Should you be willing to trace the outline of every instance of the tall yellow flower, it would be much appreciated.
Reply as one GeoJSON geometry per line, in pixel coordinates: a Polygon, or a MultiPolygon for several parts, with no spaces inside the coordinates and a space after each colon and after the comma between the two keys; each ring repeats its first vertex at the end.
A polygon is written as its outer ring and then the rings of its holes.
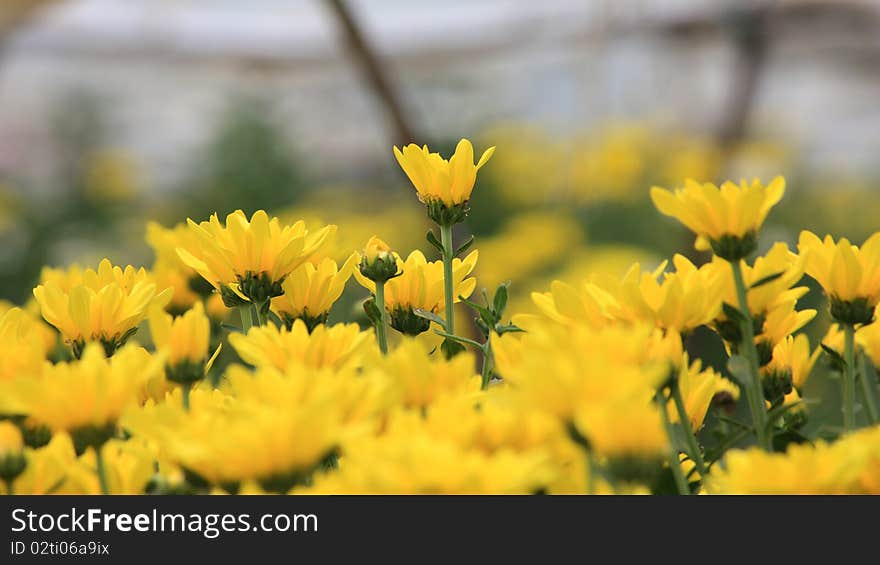
{"type": "Polygon", "coordinates": [[[317,252],[330,234],[335,233],[336,225],[327,226],[314,233],[309,233],[303,220],[289,226],[282,226],[278,218],[269,218],[265,211],[259,210],[249,220],[240,209],[226,217],[225,225],[221,223],[216,214],[212,215],[209,221],[198,223],[188,219],[189,228],[197,235],[198,250],[190,250],[180,247],[177,252],[184,263],[199,273],[203,278],[221,291],[230,306],[238,304],[236,298],[239,294],[251,302],[262,304],[270,299],[283,293],[281,286],[288,275],[317,252]]]}
{"type": "Polygon", "coordinates": [[[20,378],[10,383],[10,390],[25,413],[38,423],[45,425],[55,432],[65,431],[71,433],[79,453],[89,446],[98,447],[113,435],[118,418],[127,407],[138,402],[142,395],[145,384],[154,374],[161,371],[161,358],[154,358],[145,349],[128,346],[121,349],[109,360],[97,344],[90,344],[85,347],[81,360],[45,366],[39,378],[20,378]]]}
{"type": "Polygon", "coordinates": [[[27,312],[19,308],[14,307],[0,315],[0,381],[7,380],[20,375],[34,375],[39,374],[50,348],[55,342],[57,334],[41,321],[35,319],[27,312]]]}
{"type": "Polygon", "coordinates": [[[650,194],[655,205],[661,213],[676,218],[698,236],[698,247],[703,248],[710,246],[717,256],[730,261],[737,261],[747,256],[756,249],[757,234],[772,207],[783,197],[786,181],[779,175],[765,187],[756,178],[750,182],[743,181],[738,185],[728,181],[722,184],[720,188],[711,183],[699,183],[691,179],[685,180],[685,186],[671,191],[658,187],[653,187],[650,194]]]}
{"type": "Polygon", "coordinates": [[[76,355],[80,354],[86,342],[99,341],[110,355],[135,332],[137,326],[146,316],[151,306],[164,306],[171,297],[172,289],[158,289],[145,270],[128,266],[124,269],[113,265],[105,258],[100,263],[97,271],[91,269],[81,270],[75,267],[66,272],[51,270],[44,271],[43,278],[44,282],[35,288],[33,292],[45,319],[59,330],[76,355]]]}
{"type": "Polygon", "coordinates": [[[475,166],[473,146],[469,140],[463,139],[457,144],[454,155],[447,161],[438,153],[431,153],[426,145],[420,148],[413,143],[403,147],[402,151],[395,146],[394,153],[398,162],[416,189],[420,200],[428,206],[430,216],[439,224],[452,224],[462,220],[464,216],[459,218],[448,216],[456,207],[466,207],[474,186],[477,171],[490,159],[496,147],[487,148],[475,166]],[[432,215],[431,207],[436,207],[438,213],[432,215]],[[440,209],[445,209],[447,217],[442,217],[440,209]]]}
{"type": "Polygon", "coordinates": [[[166,356],[166,375],[169,381],[188,386],[202,379],[220,352],[221,344],[209,360],[208,353],[210,338],[210,320],[205,314],[202,302],[197,302],[194,307],[176,318],[158,309],[154,310],[150,315],[150,327],[156,350],[166,356]]]}
{"type": "Polygon", "coordinates": [[[289,328],[293,325],[294,320],[299,319],[304,321],[310,331],[320,324],[327,324],[330,308],[341,295],[358,262],[358,253],[353,253],[340,268],[334,260],[326,258],[316,264],[308,262],[295,269],[282,283],[283,295],[272,300],[272,309],[278,314],[289,328]]]}
{"type": "Polygon", "coordinates": [[[880,299],[880,231],[869,237],[861,247],[852,244],[845,238],[841,238],[836,244],[830,234],[821,240],[812,232],[804,231],[800,234],[798,246],[800,253],[806,255],[805,271],[823,287],[831,302],[831,314],[839,323],[855,325],[872,323],[874,317],[874,309],[880,299]]]}
{"type": "MultiPolygon", "coordinates": [[[[404,261],[397,257],[398,269],[401,275],[388,281],[385,285],[384,298],[386,310],[391,314],[391,326],[404,334],[417,335],[430,327],[430,322],[413,314],[413,309],[419,309],[436,314],[445,308],[443,261],[428,262],[421,251],[415,250],[404,261]]],[[[454,302],[459,302],[460,295],[466,298],[473,292],[476,285],[476,279],[468,276],[475,268],[478,257],[478,251],[474,250],[463,259],[456,258],[452,260],[452,277],[454,302]]],[[[362,286],[375,294],[377,284],[363,275],[358,271],[354,271],[355,277],[362,286]]]]}

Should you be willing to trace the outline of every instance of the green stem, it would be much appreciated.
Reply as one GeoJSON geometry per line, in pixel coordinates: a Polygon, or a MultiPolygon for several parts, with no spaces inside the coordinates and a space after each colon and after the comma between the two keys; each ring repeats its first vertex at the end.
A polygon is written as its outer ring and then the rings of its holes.
{"type": "Polygon", "coordinates": [[[454,336],[454,307],[452,263],[453,259],[452,225],[440,225],[441,238],[441,242],[443,249],[443,256],[442,256],[444,276],[445,314],[445,332],[454,336]]]}
{"type": "Polygon", "coordinates": [[[190,394],[192,386],[189,384],[184,384],[181,386],[182,398],[182,405],[184,410],[188,412],[190,409],[190,394]]]}
{"type": "Polygon", "coordinates": [[[108,481],[107,481],[104,458],[102,453],[103,449],[103,445],[95,448],[96,460],[96,470],[100,485],[101,493],[105,495],[109,494],[108,481]]]}
{"type": "Polygon", "coordinates": [[[674,445],[674,430],[670,420],[667,408],[667,400],[662,391],[657,394],[658,407],[659,407],[670,444],[669,453],[669,463],[679,495],[690,495],[690,490],[687,482],[682,470],[678,452],[674,445]]]}
{"type": "Polygon", "coordinates": [[[701,479],[705,478],[706,470],[704,459],[689,420],[677,378],[674,379],[670,388],[678,414],[678,421],[688,446],[689,453],[688,454],[694,462],[701,479]]]}
{"type": "Polygon", "coordinates": [[[481,371],[481,376],[482,382],[481,389],[487,391],[494,366],[494,357],[491,346],[491,337],[486,339],[486,341],[483,347],[483,355],[481,371]]]}
{"type": "Polygon", "coordinates": [[[739,261],[730,262],[732,270],[742,319],[740,324],[742,337],[740,350],[748,360],[750,372],[750,378],[745,390],[755,429],[758,442],[763,449],[771,451],[772,447],[766,424],[767,417],[760,377],[758,355],[754,340],[754,331],[752,317],[748,306],[747,293],[741,266],[739,261]]]}
{"type": "Polygon", "coordinates": [[[852,324],[844,324],[845,346],[844,353],[845,369],[842,389],[844,424],[844,428],[846,432],[853,430],[855,426],[855,352],[854,341],[855,329],[852,324]]]}
{"type": "Polygon", "coordinates": [[[387,338],[387,315],[385,306],[384,289],[384,282],[375,282],[375,301],[380,314],[379,322],[376,328],[378,342],[382,354],[387,354],[388,349],[387,338]]]}
{"type": "Polygon", "coordinates": [[[860,358],[860,362],[861,370],[859,376],[862,386],[863,393],[865,397],[865,402],[868,409],[868,414],[872,425],[880,422],[880,411],[878,411],[877,401],[875,395],[876,391],[875,378],[873,370],[869,372],[869,366],[866,355],[862,354],[860,358]]]}
{"type": "Polygon", "coordinates": [[[268,311],[268,299],[266,302],[258,303],[253,304],[253,309],[254,318],[256,321],[256,325],[261,326],[265,325],[268,321],[268,316],[263,315],[264,308],[267,313],[268,311]]]}
{"type": "Polygon", "coordinates": [[[251,306],[250,304],[245,304],[239,307],[242,324],[242,330],[246,335],[254,325],[254,324],[251,306]]]}

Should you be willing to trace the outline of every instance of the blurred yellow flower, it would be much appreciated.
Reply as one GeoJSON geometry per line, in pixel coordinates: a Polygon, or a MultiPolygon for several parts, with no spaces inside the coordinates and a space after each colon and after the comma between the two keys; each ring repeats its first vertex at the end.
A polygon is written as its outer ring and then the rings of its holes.
{"type": "Polygon", "coordinates": [[[358,262],[358,253],[352,253],[340,268],[334,260],[326,258],[316,264],[309,262],[303,264],[289,274],[282,284],[283,295],[272,299],[272,308],[289,328],[295,320],[301,318],[310,331],[320,324],[326,324],[331,307],[341,295],[358,262]]]}
{"type": "Polygon", "coordinates": [[[474,151],[470,140],[463,139],[457,144],[454,155],[447,161],[438,153],[429,152],[427,145],[420,147],[412,143],[403,147],[402,151],[395,146],[393,150],[398,162],[416,189],[420,201],[426,204],[439,201],[448,208],[464,204],[469,200],[476,178],[476,173],[493,155],[495,147],[491,147],[483,153],[478,163],[474,165],[474,151]]]}
{"type": "Polygon", "coordinates": [[[124,270],[105,259],[100,262],[97,272],[91,269],[81,270],[75,266],[66,272],[49,269],[43,271],[43,283],[36,287],[33,292],[45,319],[59,330],[76,355],[80,354],[86,342],[99,341],[109,355],[122,345],[146,316],[150,307],[165,305],[171,297],[172,289],[158,289],[145,270],[127,266],[124,270]]]}
{"type": "Polygon", "coordinates": [[[257,367],[273,367],[283,371],[289,369],[294,364],[316,369],[327,368],[338,370],[361,366],[365,359],[375,348],[375,339],[372,332],[361,331],[357,324],[338,324],[330,326],[319,325],[310,333],[303,320],[296,320],[290,329],[269,325],[251,328],[247,334],[234,333],[229,336],[229,342],[244,361],[257,367]]]}
{"type": "Polygon", "coordinates": [[[36,422],[47,426],[55,432],[67,431],[71,434],[79,452],[90,446],[100,445],[114,433],[117,420],[126,408],[142,399],[144,385],[154,374],[161,371],[161,358],[154,358],[144,349],[132,346],[124,346],[111,358],[106,358],[102,349],[96,344],[88,344],[80,360],[44,366],[42,374],[36,378],[19,378],[10,382],[9,392],[16,398],[23,411],[36,422]]]}
{"type": "Polygon", "coordinates": [[[209,221],[198,223],[188,219],[189,228],[198,237],[198,250],[191,250],[181,247],[176,250],[183,262],[196,271],[207,281],[222,291],[230,285],[237,285],[240,294],[252,302],[260,303],[282,294],[281,285],[290,273],[310,258],[336,229],[334,225],[327,226],[310,234],[301,220],[292,225],[282,226],[278,218],[270,218],[265,211],[260,210],[254,213],[250,220],[240,209],[226,217],[225,225],[221,224],[216,214],[212,215],[209,221]]]}
{"type": "Polygon", "coordinates": [[[836,244],[830,235],[821,240],[812,232],[804,231],[800,234],[798,248],[800,253],[806,255],[805,271],[823,287],[831,302],[831,314],[839,322],[847,324],[867,324],[873,321],[874,309],[880,299],[880,232],[874,234],[860,247],[851,244],[846,238],[841,238],[836,244]]]}
{"type": "Polygon", "coordinates": [[[56,334],[39,320],[35,320],[30,314],[19,308],[15,307],[8,310],[0,316],[0,381],[8,380],[20,375],[35,375],[39,374],[48,354],[55,342],[56,334]]]}

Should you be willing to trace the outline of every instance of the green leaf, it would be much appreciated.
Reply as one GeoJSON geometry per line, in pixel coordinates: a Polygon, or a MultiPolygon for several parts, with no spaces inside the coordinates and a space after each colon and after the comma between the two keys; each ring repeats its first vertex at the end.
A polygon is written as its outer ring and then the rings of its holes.
{"type": "Polygon", "coordinates": [[[742,324],[746,322],[746,318],[743,314],[740,309],[736,307],[725,302],[726,303],[722,303],[722,308],[724,313],[727,318],[736,322],[742,324]]]}
{"type": "Polygon", "coordinates": [[[374,298],[368,298],[363,304],[363,308],[368,319],[373,326],[378,326],[381,322],[381,314],[375,302],[374,298]]]}
{"type": "Polygon", "coordinates": [[[435,330],[436,334],[456,342],[469,344],[481,349],[483,348],[483,344],[471,339],[460,336],[453,335],[440,330],[435,330]]]}
{"type": "Polygon", "coordinates": [[[443,341],[441,345],[441,349],[446,359],[450,359],[462,352],[465,351],[465,347],[456,341],[455,341],[448,338],[443,341]]]}
{"type": "Polygon", "coordinates": [[[721,421],[736,426],[741,429],[750,432],[751,432],[755,429],[750,425],[742,422],[736,419],[720,415],[716,417],[721,421]]]}
{"type": "Polygon", "coordinates": [[[475,241],[475,237],[472,235],[469,239],[462,244],[459,248],[455,250],[454,256],[459,256],[466,251],[472,246],[475,241]]]}
{"type": "Polygon", "coordinates": [[[459,298],[462,302],[470,307],[477,312],[486,324],[486,325],[491,327],[495,325],[497,321],[493,313],[487,308],[467,299],[460,295],[459,298]]]}
{"type": "Polygon", "coordinates": [[[500,335],[507,333],[516,332],[521,332],[525,333],[525,330],[511,323],[506,325],[496,324],[495,328],[495,332],[500,335]]]}
{"type": "Polygon", "coordinates": [[[740,355],[732,355],[728,361],[728,370],[734,378],[737,383],[741,385],[741,387],[747,387],[753,378],[750,369],[748,360],[744,357],[740,355]]]}
{"type": "Polygon", "coordinates": [[[500,284],[496,291],[493,302],[493,307],[496,318],[500,320],[506,307],[508,299],[508,287],[510,283],[509,281],[500,284]]]}
{"type": "Polygon", "coordinates": [[[221,328],[226,330],[231,333],[243,333],[242,328],[234,325],[230,324],[224,322],[220,324],[221,328]]]}
{"type": "Polygon", "coordinates": [[[477,327],[484,338],[488,339],[490,332],[489,326],[485,322],[482,318],[474,318],[474,322],[477,327]]]}
{"type": "Polygon", "coordinates": [[[283,321],[280,318],[274,311],[269,310],[268,315],[269,320],[273,322],[276,327],[280,327],[284,325],[283,321]]]}
{"type": "Polygon", "coordinates": [[[442,257],[443,251],[443,246],[441,242],[437,238],[432,230],[428,230],[426,234],[426,239],[432,246],[436,248],[442,257]]]}
{"type": "Polygon", "coordinates": [[[442,327],[445,327],[445,320],[438,315],[432,312],[417,308],[412,310],[414,314],[419,317],[436,323],[442,327]]]}
{"type": "Polygon", "coordinates": [[[764,277],[753,283],[749,288],[749,290],[754,289],[767,284],[774,281],[778,279],[785,274],[785,270],[781,272],[775,273],[764,277]]]}

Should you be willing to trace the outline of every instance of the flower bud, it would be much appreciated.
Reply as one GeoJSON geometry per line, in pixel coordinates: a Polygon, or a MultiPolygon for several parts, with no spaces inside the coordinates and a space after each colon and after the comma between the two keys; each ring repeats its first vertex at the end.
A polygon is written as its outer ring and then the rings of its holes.
{"type": "Polygon", "coordinates": [[[398,275],[398,270],[397,259],[389,247],[384,241],[374,235],[366,244],[363,255],[360,262],[359,269],[360,273],[365,277],[377,283],[384,283],[398,275]]]}

